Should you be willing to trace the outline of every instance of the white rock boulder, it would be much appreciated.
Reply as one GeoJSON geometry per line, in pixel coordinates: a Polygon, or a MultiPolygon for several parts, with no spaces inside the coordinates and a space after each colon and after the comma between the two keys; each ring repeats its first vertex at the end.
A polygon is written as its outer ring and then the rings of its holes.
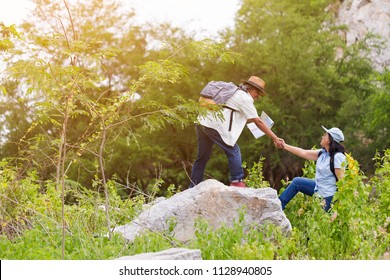
{"type": "Polygon", "coordinates": [[[150,253],[146,253],[129,256],[125,256],[115,259],[118,260],[202,260],[201,254],[200,250],[192,250],[184,248],[173,248],[162,251],[150,253]]]}
{"type": "Polygon", "coordinates": [[[176,194],[169,199],[161,200],[145,210],[135,219],[127,225],[119,226],[114,229],[115,232],[121,232],[127,240],[131,241],[137,236],[147,231],[158,232],[162,232],[168,230],[170,221],[174,221],[176,225],[173,231],[174,236],[178,241],[187,242],[195,237],[195,229],[194,222],[199,218],[205,219],[212,227],[216,229],[223,225],[230,226],[239,219],[240,210],[245,209],[245,223],[249,225],[253,224],[260,225],[266,222],[273,223],[281,228],[285,232],[291,231],[291,225],[281,208],[280,202],[278,198],[276,190],[269,188],[262,188],[260,189],[229,187],[215,180],[206,180],[195,187],[176,194]]]}

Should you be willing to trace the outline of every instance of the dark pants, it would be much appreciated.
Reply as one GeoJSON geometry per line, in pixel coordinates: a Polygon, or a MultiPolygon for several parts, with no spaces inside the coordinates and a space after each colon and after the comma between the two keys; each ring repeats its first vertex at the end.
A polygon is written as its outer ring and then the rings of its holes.
{"type": "Polygon", "coordinates": [[[218,145],[225,153],[227,156],[230,174],[230,181],[241,181],[244,177],[244,172],[242,166],[242,161],[240,149],[236,143],[233,147],[226,144],[222,139],[220,135],[216,130],[200,125],[196,125],[196,129],[198,144],[198,151],[197,158],[194,163],[192,170],[190,188],[194,186],[203,181],[204,174],[207,162],[208,162],[211,156],[214,144],[218,145]]]}

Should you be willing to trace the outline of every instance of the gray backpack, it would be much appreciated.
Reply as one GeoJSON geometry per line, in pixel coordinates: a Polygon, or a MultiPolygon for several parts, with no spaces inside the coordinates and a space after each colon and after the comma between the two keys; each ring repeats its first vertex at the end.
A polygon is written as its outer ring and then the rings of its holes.
{"type": "Polygon", "coordinates": [[[199,99],[200,105],[204,107],[210,107],[213,105],[222,105],[223,108],[227,108],[231,110],[229,126],[229,131],[231,131],[233,120],[233,115],[236,110],[225,105],[226,101],[240,88],[231,82],[215,81],[211,81],[203,88],[200,94],[201,96],[199,99]]]}
{"type": "Polygon", "coordinates": [[[211,81],[203,88],[200,94],[202,98],[209,99],[208,103],[221,104],[225,104],[228,99],[239,89],[235,84],[231,82],[215,81],[211,81]]]}

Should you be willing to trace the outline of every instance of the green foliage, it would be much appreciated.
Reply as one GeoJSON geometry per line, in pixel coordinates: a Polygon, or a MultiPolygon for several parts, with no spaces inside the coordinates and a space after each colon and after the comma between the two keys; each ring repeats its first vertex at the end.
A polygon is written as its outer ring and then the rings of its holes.
{"type": "Polygon", "coordinates": [[[270,260],[277,259],[291,259],[289,258],[300,249],[296,245],[296,238],[294,232],[289,238],[279,230],[281,229],[270,223],[266,223],[262,225],[247,225],[244,218],[245,210],[243,209],[238,220],[234,222],[232,227],[223,226],[216,230],[212,228],[204,221],[200,220],[196,222],[196,236],[197,238],[192,246],[201,250],[203,259],[209,259],[222,260],[226,259],[241,260],[245,260],[266,259],[270,260]]]}
{"type": "Polygon", "coordinates": [[[135,238],[135,240],[128,247],[128,255],[132,255],[150,252],[157,252],[168,249],[173,247],[171,242],[161,234],[149,233],[147,233],[143,235],[135,238]]]}
{"type": "MultiPolygon", "coordinates": [[[[346,138],[347,150],[353,152],[361,161],[362,167],[368,172],[372,172],[371,158],[376,149],[381,150],[388,148],[380,141],[373,140],[381,135],[378,130],[367,136],[367,130],[364,126],[372,117],[373,107],[369,106],[371,97],[383,86],[374,79],[377,75],[370,63],[367,54],[376,45],[368,43],[376,38],[370,34],[356,44],[347,47],[341,34],[345,31],[346,26],[338,26],[334,21],[332,11],[337,9],[336,1],[300,1],[286,0],[280,1],[244,0],[236,15],[236,25],[234,30],[226,33],[226,41],[240,54],[233,69],[226,73],[238,73],[235,80],[241,80],[245,75],[258,74],[266,81],[268,96],[257,102],[257,109],[266,111],[275,121],[274,132],[288,143],[302,147],[310,147],[315,139],[320,140],[320,125],[336,126],[342,129],[346,138]],[[368,112],[366,117],[360,112],[368,112]],[[367,142],[371,151],[367,150],[367,142]]],[[[265,176],[272,184],[277,186],[285,173],[289,177],[300,175],[304,161],[297,161],[293,155],[280,155],[270,142],[254,143],[250,135],[240,141],[244,157],[247,162],[256,161],[258,156],[254,149],[260,150],[262,156],[267,158],[264,167],[265,176]]],[[[379,111],[383,112],[380,105],[376,119],[381,119],[379,111]]],[[[383,120],[389,113],[384,113],[383,120]]],[[[379,125],[383,128],[382,120],[379,125]]]]}
{"type": "MultiPolygon", "coordinates": [[[[378,154],[376,172],[371,169],[373,153],[388,149],[389,70],[379,73],[373,70],[367,55],[374,36],[370,35],[347,48],[339,34],[345,27],[333,25],[331,14],[323,11],[333,1],[275,1],[243,0],[237,14],[234,30],[225,30],[219,43],[208,39],[196,41],[182,30],[163,24],[149,28],[132,24],[133,12],[124,12],[115,1],[98,0],[81,3],[35,0],[37,14],[17,32],[15,27],[0,25],[0,51],[5,51],[4,59],[7,64],[0,85],[0,124],[6,134],[1,140],[0,158],[0,206],[1,258],[59,259],[62,244],[67,259],[102,259],[116,256],[126,252],[136,253],[166,248],[173,245],[172,228],[162,235],[152,234],[137,239],[132,247],[117,235],[105,237],[109,227],[130,221],[143,203],[161,194],[168,197],[187,186],[191,163],[196,152],[196,140],[192,125],[202,110],[197,104],[198,93],[209,80],[229,80],[235,82],[256,73],[266,80],[269,95],[256,104],[258,109],[266,111],[275,121],[274,131],[293,145],[300,139],[299,146],[309,146],[321,133],[320,124],[341,127],[346,135],[347,149],[360,159],[360,167],[352,160],[345,179],[340,181],[337,201],[330,214],[322,212],[321,199],[298,195],[285,211],[295,228],[288,238],[269,225],[251,229],[247,240],[242,218],[234,224],[236,232],[226,228],[216,231],[199,221],[198,241],[205,258],[326,259],[378,259],[389,253],[389,152],[378,154]],[[366,178],[359,168],[370,171],[371,178],[366,178]]],[[[306,178],[314,176],[314,163],[301,162],[276,150],[267,138],[254,142],[252,136],[244,133],[239,142],[249,171],[245,183],[254,188],[273,186],[302,172],[306,178]]],[[[218,149],[208,164],[208,174],[222,181],[226,180],[228,170],[225,154],[218,149]]]]}
{"type": "Polygon", "coordinates": [[[15,25],[7,26],[2,22],[0,22],[0,52],[9,51],[7,50],[11,49],[14,45],[10,38],[13,37],[20,38],[20,36],[16,29],[15,25]]]}
{"type": "MultiPolygon", "coordinates": [[[[263,175],[263,166],[265,158],[261,157],[258,162],[255,162],[251,168],[247,170],[248,174],[245,180],[245,184],[246,183],[248,187],[257,188],[265,188],[270,187],[270,185],[268,181],[266,181],[263,175]]],[[[243,163],[243,168],[246,168],[246,163],[243,163]]]]}
{"type": "MultiPolygon", "coordinates": [[[[61,259],[61,232],[57,227],[47,228],[36,228],[26,231],[23,236],[11,241],[4,238],[0,241],[0,246],[2,259],[25,260],[56,260],[61,259]]],[[[85,232],[73,232],[71,236],[67,236],[66,241],[66,259],[73,260],[103,260],[110,259],[114,257],[120,256],[127,246],[122,236],[116,234],[110,239],[105,236],[96,236],[90,235],[88,239],[85,238],[85,232]]]]}
{"type": "MultiPolygon", "coordinates": [[[[357,161],[348,156],[348,167],[346,170],[346,176],[338,182],[338,191],[334,197],[334,203],[330,213],[325,213],[322,209],[322,200],[315,197],[313,198],[302,195],[298,195],[286,209],[286,213],[292,224],[297,226],[302,234],[302,241],[307,238],[308,253],[310,258],[323,259],[381,259],[385,257],[389,249],[389,231],[384,227],[388,226],[388,222],[384,216],[388,216],[389,208],[385,209],[377,207],[383,203],[388,206],[388,201],[383,201],[379,202],[373,195],[372,190],[379,188],[381,194],[387,186],[387,182],[388,178],[384,179],[383,183],[374,178],[368,182],[360,170],[357,161]]],[[[382,172],[389,167],[385,167],[378,169],[382,172]]],[[[383,158],[384,162],[388,162],[388,159],[383,158]]]]}
{"type": "MultiPolygon", "coordinates": [[[[370,65],[367,55],[375,35],[370,36],[347,48],[339,34],[346,29],[332,22],[332,12],[337,8],[332,1],[256,1],[250,0],[242,1],[236,16],[236,24],[233,30],[226,30],[217,41],[208,39],[195,41],[192,34],[165,24],[149,26],[139,26],[133,23],[134,12],[123,10],[116,1],[95,0],[76,4],[65,1],[50,2],[34,0],[39,7],[29,21],[21,26],[21,36],[10,36],[19,43],[8,51],[7,70],[0,89],[5,94],[0,101],[0,124],[8,131],[0,149],[0,157],[13,157],[18,164],[22,158],[35,165],[40,178],[44,180],[58,176],[61,148],[67,147],[62,167],[68,178],[91,188],[91,180],[102,167],[98,157],[104,157],[104,168],[108,177],[116,174],[123,186],[130,183],[146,189],[155,176],[155,166],[161,166],[165,189],[172,183],[185,189],[196,151],[196,138],[192,125],[200,111],[196,104],[200,89],[210,80],[227,80],[237,83],[252,74],[260,75],[267,82],[268,96],[255,103],[259,110],[265,110],[275,121],[274,132],[293,145],[299,140],[299,146],[309,146],[320,134],[319,124],[338,126],[345,132],[347,148],[358,158],[367,174],[373,174],[371,158],[375,151],[387,148],[387,109],[388,73],[376,73],[370,65]]],[[[263,165],[264,176],[272,186],[280,187],[280,180],[300,174],[303,163],[292,156],[277,152],[267,137],[256,141],[245,131],[239,142],[244,160],[249,163],[258,161],[259,154],[267,159],[263,165]]],[[[206,171],[213,177],[221,181],[227,180],[228,171],[225,154],[215,151],[206,171]]]]}
{"type": "Polygon", "coordinates": [[[304,166],[302,170],[303,172],[303,177],[314,179],[315,178],[316,166],[316,162],[314,161],[305,161],[304,164],[304,166]]]}
{"type": "MultiPolygon", "coordinates": [[[[55,184],[49,181],[42,184],[37,184],[34,172],[30,172],[28,177],[21,179],[13,178],[14,172],[3,163],[0,172],[0,192],[1,204],[0,215],[1,248],[0,258],[5,259],[61,259],[61,249],[62,227],[64,226],[66,231],[65,242],[65,253],[66,259],[104,259],[111,258],[125,250],[127,246],[122,236],[113,235],[110,239],[107,234],[104,198],[100,194],[89,190],[71,182],[67,183],[67,193],[71,193],[75,200],[73,204],[65,205],[65,217],[62,221],[61,210],[61,192],[55,188],[55,184]],[[13,185],[12,180],[17,183],[17,187],[13,185]]],[[[139,212],[145,202],[144,196],[138,196],[132,199],[123,199],[119,196],[113,183],[108,181],[111,226],[115,226],[129,221],[139,212]]]]}
{"type": "Polygon", "coordinates": [[[323,259],[327,260],[338,259],[387,259],[390,247],[389,220],[388,216],[390,212],[389,203],[389,153],[387,149],[385,157],[377,159],[379,163],[376,177],[364,184],[366,179],[359,169],[356,161],[349,156],[349,166],[346,172],[346,177],[338,183],[339,190],[335,197],[336,201],[330,213],[324,212],[322,206],[323,201],[316,196],[310,197],[299,194],[291,202],[285,211],[293,227],[292,232],[288,235],[280,233],[280,229],[271,224],[256,226],[248,228],[242,216],[231,228],[222,227],[217,230],[210,228],[208,224],[203,221],[197,221],[197,238],[194,247],[201,248],[203,259],[323,259]]]}
{"type": "MultiPolygon", "coordinates": [[[[0,152],[2,156],[11,156],[15,164],[20,164],[21,158],[28,159],[24,164],[33,163],[42,181],[55,177],[58,184],[68,178],[92,189],[92,180],[98,173],[104,187],[106,176],[117,175],[123,185],[136,184],[145,189],[151,183],[148,178],[154,177],[155,166],[172,162],[168,153],[173,151],[155,143],[169,129],[183,128],[193,124],[201,110],[196,102],[179,93],[171,91],[172,84],[180,84],[189,74],[188,61],[205,64],[214,61],[232,62],[232,53],[226,50],[225,46],[208,39],[197,41],[191,40],[165,41],[160,50],[148,50],[144,35],[148,34],[158,40],[160,35],[127,23],[135,14],[126,12],[120,13],[120,6],[114,1],[109,2],[100,0],[79,4],[63,2],[42,4],[40,0],[35,0],[37,7],[35,20],[23,26],[26,33],[26,44],[20,44],[20,50],[26,52],[24,56],[8,62],[7,76],[14,84],[6,83],[3,90],[11,92],[7,99],[1,100],[0,112],[7,116],[1,120],[9,132],[0,152]],[[39,23],[48,21],[46,14],[54,15],[57,21],[44,30],[40,30],[39,23]],[[138,153],[142,148],[145,156],[129,154],[130,161],[126,161],[127,152],[121,152],[122,148],[138,153]],[[154,141],[139,141],[141,136],[154,141]],[[124,165],[123,170],[117,170],[120,165],[124,165]],[[157,156],[150,161],[150,155],[157,156]],[[76,33],[75,28],[81,32],[76,33]]],[[[165,26],[163,34],[173,29],[165,26]]]]}
{"type": "MultiPolygon", "coordinates": [[[[294,229],[288,234],[282,233],[281,229],[270,223],[248,225],[245,220],[245,207],[240,212],[239,217],[230,228],[224,225],[217,229],[212,228],[203,220],[196,220],[196,237],[190,244],[179,244],[173,236],[176,220],[167,220],[167,231],[159,233],[148,233],[138,237],[129,245],[122,236],[114,234],[111,239],[107,237],[104,212],[100,209],[105,199],[95,193],[70,182],[68,186],[77,198],[77,203],[65,206],[66,220],[66,259],[107,259],[147,252],[154,252],[178,246],[201,249],[203,259],[273,259],[282,260],[321,259],[354,259],[359,260],[388,258],[390,239],[390,195],[390,153],[388,149],[383,157],[376,156],[377,168],[376,174],[372,179],[367,180],[354,159],[348,155],[349,164],[344,178],[338,182],[338,191],[335,196],[335,202],[329,213],[323,212],[321,199],[315,196],[311,197],[298,194],[289,204],[285,211],[294,229]]],[[[46,182],[38,193],[34,179],[34,173],[30,171],[30,177],[18,181],[23,192],[14,192],[10,195],[8,185],[13,173],[3,162],[0,174],[1,184],[2,212],[0,246],[0,259],[61,259],[61,224],[59,194],[52,183],[46,182]],[[19,225],[17,232],[12,232],[7,224],[19,225]]],[[[145,201],[144,196],[139,196],[135,199],[121,199],[116,190],[115,184],[109,183],[110,199],[110,210],[113,226],[129,222],[138,213],[145,201]]],[[[257,167],[251,172],[260,172],[257,167]]],[[[250,177],[255,179],[257,185],[258,177],[250,177]]]]}

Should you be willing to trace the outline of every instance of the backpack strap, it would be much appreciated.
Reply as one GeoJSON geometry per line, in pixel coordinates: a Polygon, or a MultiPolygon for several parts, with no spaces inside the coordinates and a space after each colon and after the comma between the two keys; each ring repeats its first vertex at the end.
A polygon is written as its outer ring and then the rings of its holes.
{"type": "Polygon", "coordinates": [[[343,152],[336,152],[332,157],[331,155],[330,164],[330,168],[336,179],[336,182],[338,182],[338,179],[335,172],[334,163],[334,158],[335,154],[340,153],[344,154],[345,156],[345,153],[343,152]]]}
{"type": "Polygon", "coordinates": [[[229,127],[228,131],[230,132],[232,128],[233,120],[233,118],[234,110],[231,110],[230,119],[229,123],[229,127]]]}
{"type": "Polygon", "coordinates": [[[232,128],[233,120],[233,118],[234,112],[238,111],[228,106],[224,105],[221,107],[226,108],[231,110],[230,116],[229,127],[228,131],[230,132],[232,128]]]}
{"type": "Polygon", "coordinates": [[[334,163],[334,155],[336,154],[333,154],[330,158],[330,169],[334,176],[336,180],[337,183],[338,181],[338,179],[335,172],[334,163]]]}

